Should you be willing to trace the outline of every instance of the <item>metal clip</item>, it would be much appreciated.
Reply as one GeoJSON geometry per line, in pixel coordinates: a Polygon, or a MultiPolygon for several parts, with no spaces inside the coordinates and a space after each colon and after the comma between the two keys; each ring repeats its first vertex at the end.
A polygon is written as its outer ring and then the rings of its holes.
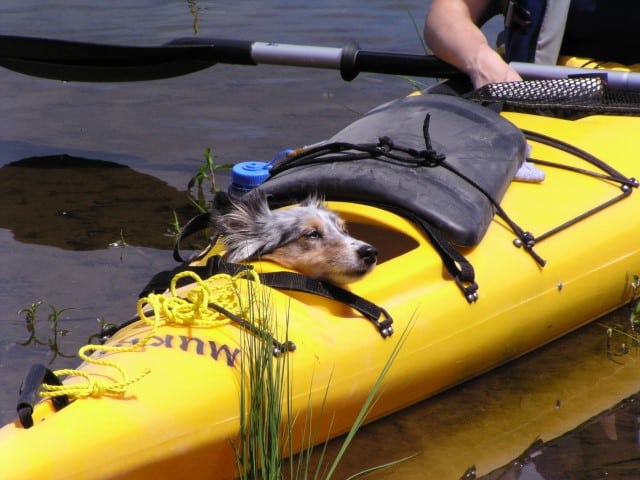
{"type": "Polygon", "coordinates": [[[468,303],[475,303],[479,298],[478,291],[479,287],[476,281],[469,282],[463,282],[457,275],[454,279],[457,285],[463,293],[468,303]]]}
{"type": "Polygon", "coordinates": [[[393,325],[393,320],[389,313],[385,309],[379,308],[384,318],[383,322],[376,319],[371,318],[371,320],[378,329],[381,336],[384,338],[390,337],[394,332],[393,325]]]}

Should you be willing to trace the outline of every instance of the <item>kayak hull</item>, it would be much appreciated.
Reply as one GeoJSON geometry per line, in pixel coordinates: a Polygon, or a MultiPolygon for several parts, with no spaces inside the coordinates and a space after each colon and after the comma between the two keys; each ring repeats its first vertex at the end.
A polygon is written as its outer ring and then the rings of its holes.
{"type": "MultiPolygon", "coordinates": [[[[495,217],[480,245],[462,250],[475,269],[481,298],[470,305],[447,274],[439,257],[418,227],[406,219],[379,208],[347,202],[330,203],[349,223],[351,232],[378,247],[382,261],[370,275],[348,287],[356,293],[385,308],[394,319],[395,335],[383,339],[371,323],[342,304],[304,293],[270,291],[268,304],[277,324],[275,337],[292,339],[298,349],[284,355],[292,369],[290,410],[294,419],[294,450],[347,432],[401,337],[404,341],[366,421],[388,415],[525,354],[630,301],[632,276],[640,272],[640,246],[636,216],[640,209],[640,194],[634,193],[541,242],[534,249],[547,262],[543,268],[513,242],[515,237],[503,220],[495,217]],[[319,423],[312,440],[306,438],[305,418],[319,423]]],[[[17,421],[0,428],[0,463],[11,478],[114,478],[143,479],[181,475],[191,478],[232,478],[236,473],[233,444],[239,433],[243,331],[232,323],[214,328],[165,325],[155,329],[150,341],[142,348],[103,354],[104,358],[117,363],[133,378],[148,368],[149,372],[130,385],[124,394],[80,398],[56,413],[48,400],[35,407],[33,428],[23,429],[17,421]]],[[[609,182],[550,167],[542,167],[547,177],[541,184],[512,183],[500,203],[510,217],[537,236],[616,196],[618,187],[609,182]]],[[[640,118],[594,116],[572,121],[510,113],[503,115],[521,128],[552,136],[588,151],[631,178],[640,173],[636,158],[640,144],[632,140],[640,127],[640,118]]],[[[119,331],[108,344],[133,346],[155,328],[139,321],[119,331]]],[[[533,157],[585,166],[570,155],[544,145],[533,144],[533,157]]],[[[84,363],[81,369],[104,380],[121,381],[117,369],[84,363]]],[[[255,262],[258,271],[281,270],[268,262],[255,262]]]]}

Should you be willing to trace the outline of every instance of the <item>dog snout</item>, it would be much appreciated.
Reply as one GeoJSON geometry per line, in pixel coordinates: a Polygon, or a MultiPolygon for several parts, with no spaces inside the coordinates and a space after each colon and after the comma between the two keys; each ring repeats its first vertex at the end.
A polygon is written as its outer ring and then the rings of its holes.
{"type": "Polygon", "coordinates": [[[365,244],[358,248],[357,253],[360,258],[364,261],[366,265],[370,265],[374,264],[377,260],[378,251],[372,245],[365,244]]]}

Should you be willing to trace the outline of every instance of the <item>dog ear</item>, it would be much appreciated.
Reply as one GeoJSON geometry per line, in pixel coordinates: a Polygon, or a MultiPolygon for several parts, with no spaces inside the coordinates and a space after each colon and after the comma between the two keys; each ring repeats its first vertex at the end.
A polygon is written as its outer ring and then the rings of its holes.
{"type": "Polygon", "coordinates": [[[212,200],[212,206],[209,215],[209,227],[211,230],[211,237],[213,244],[219,236],[224,230],[224,223],[223,219],[225,214],[232,209],[231,200],[228,194],[219,190],[215,194],[212,200]]]}
{"type": "Polygon", "coordinates": [[[263,249],[264,245],[263,242],[246,240],[234,245],[230,245],[225,242],[227,246],[227,250],[224,256],[226,260],[233,263],[238,262],[259,259],[263,254],[263,249]]]}
{"type": "Polygon", "coordinates": [[[232,206],[232,201],[230,197],[227,192],[221,191],[217,191],[213,197],[212,202],[212,206],[211,211],[212,215],[223,215],[227,213],[231,210],[232,206]]]}
{"type": "Polygon", "coordinates": [[[265,238],[268,238],[269,229],[267,227],[273,218],[264,193],[258,190],[252,190],[238,199],[231,200],[228,209],[218,220],[223,237],[223,241],[227,248],[225,256],[228,260],[233,262],[245,260],[259,256],[265,248],[265,238]]]}
{"type": "Polygon", "coordinates": [[[324,202],[324,197],[315,191],[305,198],[300,204],[302,206],[307,206],[326,209],[327,208],[324,202]]]}

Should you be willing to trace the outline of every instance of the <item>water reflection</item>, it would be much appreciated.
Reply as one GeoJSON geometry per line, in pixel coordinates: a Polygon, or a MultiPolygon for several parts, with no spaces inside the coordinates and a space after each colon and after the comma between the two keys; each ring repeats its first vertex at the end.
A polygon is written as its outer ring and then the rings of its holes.
{"type": "Polygon", "coordinates": [[[195,214],[195,208],[191,205],[185,192],[181,192],[158,179],[114,162],[85,158],[63,154],[26,158],[0,168],[0,202],[11,207],[0,209],[0,228],[11,229],[16,240],[25,243],[53,246],[67,250],[82,251],[102,249],[115,245],[133,245],[164,249],[173,248],[172,223],[175,211],[179,219],[187,219],[195,214]]]}
{"type": "MultiPolygon", "coordinates": [[[[640,470],[640,393],[635,393],[613,407],[593,417],[576,428],[550,441],[544,442],[538,438],[519,456],[504,466],[479,479],[482,480],[585,480],[606,478],[615,479],[636,479],[640,470]]],[[[596,323],[592,328],[601,330],[605,339],[604,356],[608,363],[620,365],[620,371],[612,370],[614,376],[625,368],[635,369],[639,351],[639,338],[637,330],[638,314],[638,301],[632,301],[628,307],[620,309],[617,314],[596,323]]],[[[599,380],[594,374],[591,379],[597,387],[599,380]]],[[[634,295],[637,288],[637,278],[632,285],[634,295]]],[[[558,410],[564,406],[559,403],[558,410]]]]}
{"type": "Polygon", "coordinates": [[[626,479],[638,478],[640,470],[640,395],[635,394],[609,410],[588,421],[579,428],[547,443],[537,441],[525,452],[518,459],[482,478],[482,480],[525,480],[542,479],[546,480],[567,479],[585,480],[605,478],[626,479]]]}

